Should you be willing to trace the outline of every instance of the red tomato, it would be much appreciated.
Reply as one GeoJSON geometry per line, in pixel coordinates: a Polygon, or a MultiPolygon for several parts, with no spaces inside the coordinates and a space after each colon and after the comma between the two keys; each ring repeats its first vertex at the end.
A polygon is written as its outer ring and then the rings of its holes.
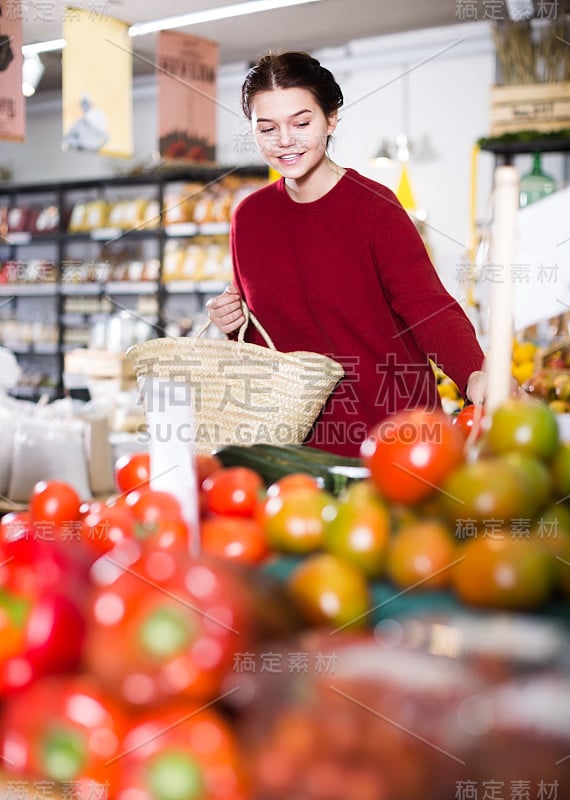
{"type": "Polygon", "coordinates": [[[197,476],[197,483],[200,487],[205,478],[206,478],[213,473],[223,468],[222,462],[216,455],[212,454],[198,453],[195,457],[195,465],[197,476]]]}
{"type": "Polygon", "coordinates": [[[240,517],[222,516],[214,516],[203,521],[201,527],[201,544],[204,553],[209,556],[228,558],[246,564],[256,564],[264,560],[270,552],[264,529],[259,523],[252,519],[240,517]]]}
{"type": "Polygon", "coordinates": [[[245,800],[252,795],[246,780],[245,761],[236,735],[229,724],[217,710],[178,700],[175,705],[168,705],[157,710],[153,709],[135,719],[123,743],[123,755],[120,760],[121,775],[117,789],[113,796],[120,800],[127,800],[136,796],[139,800],[164,800],[168,798],[207,798],[211,800],[245,800]]]}
{"type": "Polygon", "coordinates": [[[127,716],[123,707],[102,690],[90,676],[77,675],[40,678],[24,690],[9,696],[5,702],[0,748],[3,771],[26,780],[36,777],[53,784],[67,783],[74,786],[74,799],[81,800],[102,796],[118,783],[122,741],[128,726],[127,716]]]}
{"type": "Polygon", "coordinates": [[[190,532],[187,522],[181,518],[162,519],[149,523],[145,523],[137,525],[135,534],[137,539],[144,539],[149,545],[158,549],[171,550],[169,549],[187,548],[189,544],[190,532]]]}
{"type": "Polygon", "coordinates": [[[259,496],[264,486],[261,476],[253,470],[247,467],[236,466],[221,469],[210,474],[202,483],[202,490],[206,510],[213,513],[248,517],[253,516],[258,502],[259,496]]]}
{"type": "Polygon", "coordinates": [[[48,523],[58,527],[81,520],[81,501],[75,489],[67,483],[59,481],[40,481],[34,485],[30,499],[30,517],[33,525],[48,523]]]}
{"type": "Polygon", "coordinates": [[[22,512],[10,512],[4,515],[0,519],[0,542],[14,542],[23,539],[25,540],[33,538],[33,528],[29,512],[26,511],[22,512]]]}
{"type": "Polygon", "coordinates": [[[126,506],[114,505],[109,506],[102,502],[94,501],[90,506],[82,521],[81,538],[101,553],[106,552],[112,548],[125,537],[130,537],[134,536],[135,518],[126,506]]]}
{"type": "Polygon", "coordinates": [[[130,508],[133,515],[136,520],[145,524],[158,522],[167,519],[182,519],[182,511],[179,502],[176,497],[168,492],[144,488],[141,490],[136,490],[129,493],[126,498],[126,505],[130,508]]]}
{"type": "Polygon", "coordinates": [[[119,555],[101,556],[100,575],[93,578],[96,586],[89,599],[87,638],[84,649],[84,661],[87,671],[101,680],[114,693],[124,698],[128,703],[139,707],[188,696],[207,702],[220,695],[225,679],[230,675],[236,652],[248,652],[252,645],[254,619],[251,600],[247,593],[248,586],[234,570],[236,566],[220,559],[193,558],[186,549],[158,550],[149,542],[135,543],[135,553],[125,553],[126,540],[119,547],[119,555]]]}
{"type": "Polygon", "coordinates": [[[150,455],[146,452],[136,452],[138,453],[126,454],[120,457],[115,464],[115,482],[119,491],[124,492],[129,492],[144,487],[149,483],[150,477],[150,455]]]}
{"type": "Polygon", "coordinates": [[[429,497],[442,482],[463,460],[464,436],[442,410],[429,411],[418,409],[399,412],[375,426],[361,447],[361,455],[365,466],[369,468],[372,480],[382,495],[392,502],[417,504],[429,497]]]}
{"type": "Polygon", "coordinates": [[[471,404],[463,407],[454,417],[452,421],[462,432],[466,440],[471,435],[474,427],[477,431],[473,435],[475,440],[479,438],[483,432],[482,422],[484,415],[484,411],[483,407],[471,404]]]}

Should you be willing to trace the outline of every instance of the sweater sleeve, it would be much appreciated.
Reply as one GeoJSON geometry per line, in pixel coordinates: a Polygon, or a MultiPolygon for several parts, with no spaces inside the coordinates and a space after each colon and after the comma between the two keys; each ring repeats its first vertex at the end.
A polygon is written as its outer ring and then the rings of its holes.
{"type": "Polygon", "coordinates": [[[377,218],[373,236],[374,260],[402,337],[412,336],[421,350],[436,363],[457,385],[464,394],[470,373],[483,367],[484,354],[479,344],[474,327],[459,304],[444,287],[432,263],[419,233],[394,194],[388,190],[377,204],[377,218]]]}

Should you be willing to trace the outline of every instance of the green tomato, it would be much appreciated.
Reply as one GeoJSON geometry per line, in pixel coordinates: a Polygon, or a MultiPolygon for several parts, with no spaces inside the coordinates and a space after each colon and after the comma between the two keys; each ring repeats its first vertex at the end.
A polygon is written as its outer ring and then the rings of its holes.
{"type": "Polygon", "coordinates": [[[358,628],[365,627],[368,623],[367,613],[370,608],[370,593],[367,580],[363,573],[352,564],[330,553],[317,553],[309,556],[296,567],[287,579],[287,585],[290,596],[302,615],[310,623],[317,625],[331,625],[337,628],[343,627],[358,628]]]}
{"type": "Polygon", "coordinates": [[[325,530],[324,545],[327,550],[353,564],[369,577],[377,577],[381,575],[385,566],[390,537],[391,520],[389,511],[385,503],[380,497],[370,481],[362,481],[348,487],[347,492],[340,499],[336,515],[325,530]]]}
{"type": "Polygon", "coordinates": [[[268,497],[264,505],[262,518],[270,548],[278,551],[302,555],[321,549],[324,545],[325,531],[337,514],[337,499],[324,490],[297,488],[280,495],[268,497]]]}
{"type": "Polygon", "coordinates": [[[505,454],[502,458],[513,467],[525,488],[519,509],[519,518],[530,518],[547,505],[552,495],[553,483],[551,475],[547,465],[535,456],[519,451],[512,451],[505,454]]]}
{"type": "Polygon", "coordinates": [[[548,461],[554,456],[560,444],[559,429],[555,414],[545,403],[532,399],[511,398],[497,408],[492,415],[486,437],[487,445],[493,453],[499,454],[514,451],[518,451],[548,461]]]}
{"type": "Polygon", "coordinates": [[[441,496],[440,507],[450,523],[456,525],[456,534],[460,539],[462,527],[473,522],[479,527],[479,533],[483,532],[483,525],[493,522],[498,525],[510,527],[512,520],[521,518],[521,510],[526,502],[527,482],[516,468],[503,457],[485,457],[476,461],[467,463],[455,470],[444,483],[441,496]]]}

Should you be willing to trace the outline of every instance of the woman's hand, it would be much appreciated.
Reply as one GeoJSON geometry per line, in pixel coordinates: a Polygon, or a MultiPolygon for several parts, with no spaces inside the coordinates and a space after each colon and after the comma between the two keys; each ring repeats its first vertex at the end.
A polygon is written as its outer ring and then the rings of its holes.
{"type": "Polygon", "coordinates": [[[231,333],[238,329],[245,321],[245,317],[241,307],[242,300],[237,288],[233,285],[229,285],[222,294],[212,298],[206,303],[209,318],[218,329],[226,335],[231,333]]]}
{"type": "MultiPolygon", "coordinates": [[[[475,405],[483,405],[487,399],[488,391],[488,372],[479,370],[472,373],[469,377],[466,390],[466,397],[475,405]]],[[[522,389],[514,378],[511,378],[511,396],[523,399],[528,399],[527,393],[522,389]]]]}

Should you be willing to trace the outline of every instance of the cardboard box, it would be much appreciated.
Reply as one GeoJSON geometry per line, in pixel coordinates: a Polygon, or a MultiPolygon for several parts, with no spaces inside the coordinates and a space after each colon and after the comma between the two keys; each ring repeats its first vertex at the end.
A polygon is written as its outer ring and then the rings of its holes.
{"type": "Polygon", "coordinates": [[[113,380],[117,382],[119,389],[128,389],[136,386],[136,376],[132,366],[123,353],[81,348],[66,353],[64,363],[64,377],[81,376],[92,379],[113,380]]]}
{"type": "Polygon", "coordinates": [[[498,136],[505,133],[532,130],[542,133],[547,133],[570,128],[570,82],[539,83],[501,86],[492,86],[491,94],[490,136],[498,136]]]}

